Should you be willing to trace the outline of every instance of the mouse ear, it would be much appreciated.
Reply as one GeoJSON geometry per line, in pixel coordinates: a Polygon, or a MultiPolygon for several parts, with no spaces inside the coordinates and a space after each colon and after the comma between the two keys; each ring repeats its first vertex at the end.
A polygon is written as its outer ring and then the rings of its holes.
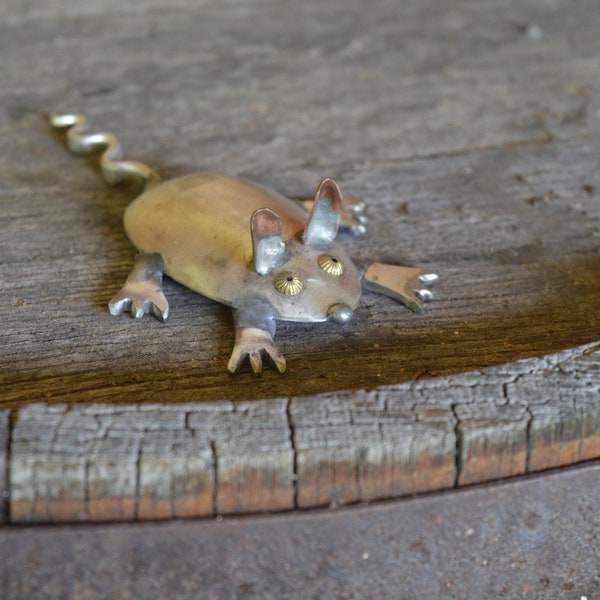
{"type": "Polygon", "coordinates": [[[267,208],[262,208],[257,210],[252,214],[251,221],[251,229],[253,248],[255,269],[259,274],[263,275],[267,274],[286,261],[286,256],[285,245],[282,239],[282,221],[276,213],[267,208]]]}
{"type": "Polygon", "coordinates": [[[336,236],[341,216],[342,202],[342,196],[339,188],[337,184],[333,179],[327,178],[322,181],[316,193],[314,204],[303,234],[303,240],[306,245],[329,246],[334,240],[336,236]]]}

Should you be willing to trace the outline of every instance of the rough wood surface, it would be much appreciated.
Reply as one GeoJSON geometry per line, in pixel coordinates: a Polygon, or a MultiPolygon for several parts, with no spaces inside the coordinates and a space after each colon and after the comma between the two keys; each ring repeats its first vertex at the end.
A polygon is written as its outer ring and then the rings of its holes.
{"type": "Polygon", "coordinates": [[[5,472],[13,520],[86,520],[152,518],[281,509],[372,499],[471,483],[589,459],[600,455],[596,341],[600,339],[599,205],[600,107],[598,101],[600,12],[582,3],[495,2],[377,2],[328,0],[281,5],[272,0],[220,3],[181,1],[166,8],[153,0],[132,5],[54,0],[41,4],[8,0],[0,26],[3,78],[0,94],[2,148],[0,174],[4,239],[0,275],[0,311],[3,323],[0,408],[11,411],[13,427],[0,424],[0,492],[5,472]],[[167,281],[172,318],[169,324],[109,317],[105,304],[128,274],[133,254],[119,221],[135,190],[111,188],[100,181],[95,161],[73,157],[39,115],[45,110],[84,112],[95,126],[119,134],[127,156],[146,162],[166,177],[207,169],[248,177],[291,196],[309,197],[322,176],[335,176],[345,193],[368,202],[370,223],[367,237],[345,241],[359,266],[374,260],[420,265],[442,276],[426,314],[416,316],[389,299],[366,292],[353,321],[345,326],[281,324],[276,338],[288,360],[288,374],[230,377],[224,368],[234,339],[228,310],[167,281]]]}
{"type": "Polygon", "coordinates": [[[309,398],[161,405],[35,404],[20,409],[12,435],[10,463],[10,515],[13,522],[157,519],[279,510],[370,501],[466,485],[589,460],[599,456],[599,414],[597,400],[600,389],[597,373],[600,362],[600,346],[593,345],[538,359],[529,359],[477,372],[400,384],[371,391],[324,394],[309,398]]]}
{"type": "Polygon", "coordinates": [[[524,478],[447,493],[432,494],[360,508],[289,513],[249,518],[231,518],[94,526],[0,527],[0,593],[5,600],[53,600],[57,598],[161,598],[183,600],[223,598],[234,600],[308,600],[434,598],[470,600],[479,598],[576,600],[595,599],[600,591],[600,548],[598,544],[600,481],[600,460],[580,468],[572,467],[540,477],[524,478]]]}

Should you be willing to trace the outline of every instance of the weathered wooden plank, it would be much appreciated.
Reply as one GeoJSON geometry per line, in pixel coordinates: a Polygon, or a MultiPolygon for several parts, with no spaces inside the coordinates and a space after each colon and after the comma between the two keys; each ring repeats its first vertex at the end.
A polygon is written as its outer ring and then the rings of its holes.
{"type": "Polygon", "coordinates": [[[507,386],[507,393],[511,398],[518,397],[521,403],[527,406],[531,415],[529,467],[531,471],[553,468],[596,458],[600,455],[600,411],[598,407],[600,388],[598,381],[598,363],[600,356],[597,347],[593,346],[579,356],[577,360],[568,357],[554,365],[552,369],[535,377],[529,376],[520,377],[507,386]]]}
{"type": "Polygon", "coordinates": [[[202,437],[195,438],[191,431],[162,432],[151,436],[144,440],[141,452],[139,466],[139,495],[137,517],[142,520],[154,519],[183,518],[205,516],[213,514],[213,502],[215,483],[212,452],[208,441],[202,437]]]}
{"type": "Polygon", "coordinates": [[[12,433],[9,484],[11,519],[16,522],[156,519],[264,511],[341,504],[401,496],[497,479],[600,457],[600,410],[595,372],[600,352],[595,344],[540,359],[531,359],[472,373],[405,383],[376,390],[285,400],[157,405],[31,405],[20,410],[12,433]],[[488,381],[483,404],[477,381],[488,381]]]}
{"type": "Polygon", "coordinates": [[[6,149],[0,168],[3,215],[10,225],[0,271],[0,311],[7,326],[0,352],[6,378],[2,403],[13,406],[32,401],[163,401],[166,390],[177,401],[286,397],[397,383],[421,375],[475,369],[599,339],[600,323],[588,311],[600,299],[594,233],[600,227],[595,190],[599,190],[595,84],[598,65],[589,58],[599,46],[595,15],[560,1],[552,15],[515,1],[500,8],[488,0],[474,13],[465,1],[442,7],[431,0],[412,7],[384,1],[366,17],[361,2],[343,6],[344,19],[322,19],[324,13],[336,14],[337,1],[274,9],[273,0],[223,7],[183,2],[163,12],[148,0],[131,10],[110,2],[111,11],[81,3],[68,16],[11,6],[1,26],[5,80],[0,96],[2,137],[20,141],[6,149]],[[354,321],[346,327],[282,325],[277,336],[291,366],[285,378],[266,377],[249,385],[233,385],[224,368],[233,339],[229,311],[167,282],[172,318],[170,325],[109,318],[105,305],[126,275],[133,255],[119,218],[136,191],[107,188],[92,164],[69,155],[39,116],[39,111],[66,107],[86,112],[95,126],[115,130],[122,138],[126,154],[147,161],[167,176],[206,169],[248,176],[291,195],[308,196],[324,174],[337,177],[345,192],[368,201],[372,232],[363,240],[345,240],[360,264],[376,259],[421,264],[443,275],[434,303],[424,317],[416,317],[387,299],[367,293],[354,321]],[[532,41],[514,23],[534,19],[548,35],[532,41]],[[358,369],[330,369],[351,354],[358,369]],[[438,19],[423,19],[434,6],[438,19]]]}
{"type": "Polygon", "coordinates": [[[293,509],[293,450],[287,423],[287,400],[259,400],[232,404],[229,412],[215,412],[198,407],[189,413],[188,426],[192,429],[206,434],[212,441],[217,479],[214,502],[214,512],[221,514],[293,509]]]}
{"type": "Polygon", "coordinates": [[[70,598],[221,598],[251,600],[418,598],[509,598],[594,599],[598,589],[599,531],[600,462],[581,468],[572,468],[540,477],[473,488],[452,493],[430,495],[346,510],[325,510],[255,517],[176,521],[167,523],[111,524],[100,527],[59,526],[47,527],[6,527],[0,529],[0,595],[7,600],[70,598]]]}
{"type": "Polygon", "coordinates": [[[293,508],[293,454],[286,422],[286,402],[272,400],[245,404],[220,403],[166,406],[78,406],[35,404],[22,410],[16,423],[11,450],[11,517],[14,522],[37,521],[106,521],[194,517],[220,513],[255,512],[293,508]]]}
{"type": "Polygon", "coordinates": [[[528,446],[528,427],[530,416],[525,408],[512,406],[500,406],[487,402],[457,406],[456,413],[459,423],[457,429],[460,467],[457,481],[458,485],[465,485],[524,474],[527,470],[528,446]]]}
{"type": "Polygon", "coordinates": [[[279,3],[263,0],[221,5],[183,0],[166,11],[153,0],[131,6],[109,0],[101,5],[86,0],[62,10],[13,2],[5,7],[0,31],[4,78],[0,94],[0,136],[11,141],[0,158],[0,192],[6,236],[0,268],[2,408],[14,409],[15,425],[8,450],[10,479],[10,518],[15,521],[126,520],[274,510],[381,498],[481,481],[598,457],[598,348],[559,351],[600,339],[598,237],[600,226],[598,196],[600,11],[560,0],[549,10],[529,2],[482,0],[475,11],[467,0],[441,6],[436,0],[401,5],[385,0],[366,10],[363,2],[279,3]],[[68,154],[38,112],[79,109],[99,128],[117,131],[128,155],[149,163],[167,177],[204,169],[246,176],[293,196],[309,197],[322,176],[336,176],[347,194],[368,201],[371,234],[345,243],[360,266],[374,260],[419,264],[443,275],[434,302],[423,316],[415,316],[388,299],[368,293],[348,326],[281,324],[277,338],[290,364],[287,375],[231,378],[224,369],[233,340],[229,311],[167,281],[172,313],[170,324],[109,318],[105,304],[126,276],[133,255],[119,220],[135,190],[110,189],[98,179],[97,168],[68,154]],[[527,36],[531,22],[539,26],[543,36],[527,36]]]}
{"type": "Polygon", "coordinates": [[[87,516],[84,509],[85,495],[85,459],[71,448],[66,449],[63,440],[59,442],[61,449],[51,452],[52,443],[66,411],[66,406],[43,407],[31,406],[23,409],[13,432],[11,447],[10,485],[10,516],[13,521],[65,521],[84,520],[87,516]]]}
{"type": "MultiPolygon", "coordinates": [[[[375,236],[351,244],[361,264],[371,257],[393,262],[408,256],[444,274],[425,316],[415,316],[392,300],[366,292],[353,322],[341,327],[334,324],[281,324],[276,338],[289,359],[289,371],[283,379],[268,373],[260,380],[241,374],[249,385],[234,385],[225,368],[233,337],[229,311],[169,282],[166,291],[172,303],[172,321],[164,326],[147,318],[140,323],[109,317],[104,304],[126,273],[131,256],[123,241],[117,243],[124,255],[117,261],[124,272],[111,276],[111,259],[96,249],[107,245],[101,226],[92,226],[90,249],[81,238],[81,210],[62,210],[66,232],[55,231],[45,243],[74,247],[74,260],[49,257],[47,264],[24,266],[31,253],[43,255],[42,242],[33,240],[30,249],[24,246],[10,267],[23,275],[13,293],[25,303],[11,308],[8,344],[1,349],[6,364],[16,366],[5,378],[3,404],[14,406],[34,400],[118,402],[141,401],[161,402],[168,391],[170,399],[181,401],[283,397],[391,384],[429,374],[438,375],[488,366],[531,355],[541,355],[600,338],[600,323],[590,308],[600,300],[594,232],[600,225],[595,198],[581,195],[582,176],[593,171],[600,141],[564,146],[583,171],[568,166],[560,170],[549,168],[560,152],[540,148],[422,161],[398,169],[384,169],[348,176],[366,190],[370,176],[376,183],[370,215],[375,236]],[[526,203],[532,189],[514,177],[518,174],[536,179],[534,193],[563,188],[561,195],[534,208],[526,203]],[[398,213],[399,204],[389,186],[398,186],[400,198],[412,198],[408,215],[398,213]],[[467,166],[475,173],[452,188],[447,180],[467,166]],[[492,179],[502,203],[480,192],[485,180],[492,179]],[[29,308],[39,302],[53,308],[40,328],[41,315],[29,308]],[[70,288],[69,307],[60,308],[66,281],[70,288]],[[30,361],[21,361],[22,348],[36,349],[30,361]],[[511,161],[511,172],[493,170],[502,161],[511,161]],[[355,369],[335,368],[351,355],[355,369]],[[53,261],[59,261],[64,280],[58,278],[53,261]],[[423,198],[423,186],[436,200],[423,198]],[[438,195],[446,184],[445,200],[438,195]]],[[[43,207],[34,227],[37,234],[50,229],[44,221],[52,211],[43,207]]],[[[7,298],[1,309],[7,310],[14,299],[7,298]]],[[[64,193],[55,188],[55,198],[64,193]]]]}
{"type": "Polygon", "coordinates": [[[68,18],[59,12],[12,7],[2,26],[7,59],[5,97],[13,119],[46,103],[74,106],[84,103],[113,120],[129,119],[122,107],[142,117],[138,131],[127,134],[143,154],[167,134],[172,169],[182,167],[196,151],[206,166],[244,170],[278,164],[282,168],[355,160],[388,160],[526,141],[544,142],[557,131],[572,130],[586,122],[594,62],[588,58],[597,46],[594,14],[565,2],[552,12],[514,1],[502,6],[491,0],[482,1],[480,10],[472,11],[466,2],[442,7],[435,0],[400,7],[392,0],[386,0],[369,12],[361,1],[341,6],[333,0],[318,5],[283,6],[256,0],[224,6],[184,1],[166,11],[149,0],[129,9],[112,0],[102,10],[88,2],[70,7],[68,18]],[[529,23],[533,18],[548,34],[534,42],[518,26],[529,23]],[[194,149],[198,141],[211,144],[209,152],[194,149]],[[329,138],[323,153],[323,131],[338,133],[329,138]],[[61,44],[51,44],[52,32],[60,32],[61,44]],[[151,133],[142,123],[151,122],[157,133],[151,133]],[[185,131],[194,140],[188,143],[180,133],[185,131]],[[51,62],[55,67],[51,75],[44,67],[51,62]],[[435,12],[437,18],[432,22],[425,17],[435,12]]]}
{"type": "Polygon", "coordinates": [[[291,404],[290,413],[295,445],[298,483],[297,500],[298,506],[303,507],[364,501],[452,487],[455,479],[454,447],[454,419],[451,410],[399,410],[387,407],[389,394],[374,392],[349,395],[325,395],[315,398],[294,400],[291,404]]]}
{"type": "Polygon", "coordinates": [[[410,428],[402,427],[402,420],[392,413],[391,417],[380,426],[383,440],[381,455],[379,456],[376,448],[369,452],[365,464],[360,464],[358,474],[361,491],[361,499],[366,500],[403,496],[426,491],[445,489],[452,486],[456,477],[454,421],[453,415],[445,409],[416,408],[410,415],[413,421],[410,428]]]}

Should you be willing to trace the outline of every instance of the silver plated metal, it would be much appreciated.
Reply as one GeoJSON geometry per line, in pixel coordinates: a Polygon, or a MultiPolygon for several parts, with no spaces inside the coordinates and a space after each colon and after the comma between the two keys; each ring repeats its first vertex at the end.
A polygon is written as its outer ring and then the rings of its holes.
{"type": "Polygon", "coordinates": [[[100,160],[104,180],[111,184],[116,184],[126,182],[140,183],[145,185],[161,182],[158,174],[145,164],[135,161],[121,161],[121,149],[119,141],[114,134],[108,132],[85,134],[87,120],[82,115],[70,114],[52,114],[48,116],[51,126],[58,129],[67,128],[67,134],[66,139],[69,150],[76,154],[84,155],[97,150],[103,150],[100,160]]]}
{"type": "Polygon", "coordinates": [[[282,222],[275,212],[268,208],[262,208],[254,212],[251,218],[250,226],[252,235],[254,261],[256,272],[261,275],[265,275],[286,262],[287,256],[285,245],[282,239],[282,233],[283,229],[282,222]]]}
{"type": "Polygon", "coordinates": [[[423,312],[423,302],[433,299],[431,291],[424,286],[433,284],[438,278],[437,274],[427,272],[423,269],[406,267],[380,263],[372,263],[364,274],[364,288],[386,295],[402,303],[415,313],[423,312]]]}
{"type": "MultiPolygon", "coordinates": [[[[339,230],[344,233],[349,233],[357,237],[362,236],[366,233],[366,227],[368,220],[364,213],[366,212],[366,205],[364,202],[349,198],[343,197],[341,203],[341,215],[339,223],[339,230]]],[[[312,210],[314,205],[314,199],[304,199],[300,201],[309,214],[312,210]]]]}
{"type": "Polygon", "coordinates": [[[150,313],[163,322],[167,321],[169,313],[169,305],[162,291],[163,263],[161,256],[157,254],[148,254],[140,253],[136,258],[134,265],[123,287],[109,302],[109,310],[113,317],[128,311],[137,318],[150,313]]]}
{"type": "MultiPolygon", "coordinates": [[[[303,205],[246,180],[205,173],[188,175],[163,182],[151,168],[139,162],[120,160],[119,140],[111,133],[85,133],[85,118],[73,114],[49,115],[51,126],[66,129],[68,148],[79,155],[102,149],[100,162],[104,179],[110,183],[131,182],[142,183],[144,190],[125,210],[124,224],[127,235],[139,252],[131,273],[121,290],[110,300],[109,309],[114,316],[128,311],[137,318],[150,313],[165,322],[170,308],[162,290],[163,273],[200,294],[232,307],[236,329],[235,342],[228,368],[234,374],[247,362],[254,373],[260,373],[266,357],[280,373],[285,371],[287,362],[273,341],[277,320],[307,322],[332,321],[343,324],[351,319],[361,297],[361,280],[359,272],[336,238],[339,227],[356,235],[365,231],[364,203],[344,202],[338,184],[329,178],[322,181],[310,206],[310,214],[303,205]]],[[[430,294],[424,285],[432,282],[434,277],[422,270],[376,263],[367,270],[365,281],[369,287],[393,297],[418,312],[430,294]]]]}

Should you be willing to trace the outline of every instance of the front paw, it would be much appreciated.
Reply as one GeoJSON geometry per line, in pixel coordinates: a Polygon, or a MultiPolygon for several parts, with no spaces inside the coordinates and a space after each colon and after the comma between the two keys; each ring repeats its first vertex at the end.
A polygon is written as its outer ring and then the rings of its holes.
{"type": "Polygon", "coordinates": [[[273,341],[272,337],[268,332],[258,328],[241,327],[236,329],[236,338],[234,348],[228,365],[228,369],[232,374],[236,373],[248,358],[252,371],[256,375],[262,372],[263,357],[268,357],[279,372],[284,373],[286,369],[286,362],[284,357],[273,341]]]}

